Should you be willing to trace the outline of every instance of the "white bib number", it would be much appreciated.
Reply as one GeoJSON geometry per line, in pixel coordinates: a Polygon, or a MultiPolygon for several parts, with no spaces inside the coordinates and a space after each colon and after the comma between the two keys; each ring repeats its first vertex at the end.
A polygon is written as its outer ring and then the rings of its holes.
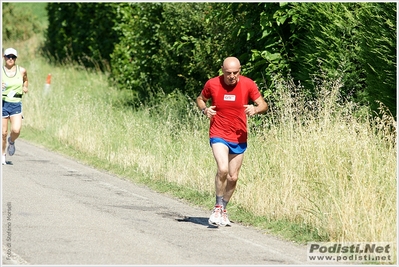
{"type": "Polygon", "coordinates": [[[235,101],[236,97],[235,95],[224,95],[224,101],[235,101]]]}

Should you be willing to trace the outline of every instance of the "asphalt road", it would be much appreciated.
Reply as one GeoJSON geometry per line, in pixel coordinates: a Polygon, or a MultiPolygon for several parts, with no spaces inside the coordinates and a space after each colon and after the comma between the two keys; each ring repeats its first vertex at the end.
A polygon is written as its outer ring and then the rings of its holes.
{"type": "Polygon", "coordinates": [[[16,143],[16,153],[13,157],[7,156],[8,165],[2,166],[2,224],[3,264],[54,265],[276,265],[310,265],[306,260],[306,247],[265,234],[258,230],[235,223],[231,227],[215,228],[208,226],[207,221],[211,211],[192,206],[180,200],[157,193],[145,187],[87,166],[74,160],[31,144],[19,138],[16,143]]]}

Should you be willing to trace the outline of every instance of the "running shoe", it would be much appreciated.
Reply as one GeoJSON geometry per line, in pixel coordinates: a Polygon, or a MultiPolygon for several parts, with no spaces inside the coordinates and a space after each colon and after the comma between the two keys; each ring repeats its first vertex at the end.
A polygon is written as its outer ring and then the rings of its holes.
{"type": "Polygon", "coordinates": [[[215,204],[214,209],[208,221],[209,224],[214,225],[219,225],[221,221],[222,211],[222,206],[220,205],[216,205],[215,204]]]}
{"type": "Polygon", "coordinates": [[[3,154],[2,157],[2,165],[6,165],[6,154],[3,154]]]}
{"type": "Polygon", "coordinates": [[[15,142],[11,142],[11,137],[9,137],[8,140],[9,145],[8,146],[7,150],[9,155],[11,156],[14,155],[15,151],[15,142]]]}
{"type": "Polygon", "coordinates": [[[220,225],[221,226],[231,226],[231,223],[228,217],[227,210],[224,209],[221,214],[220,225]]]}

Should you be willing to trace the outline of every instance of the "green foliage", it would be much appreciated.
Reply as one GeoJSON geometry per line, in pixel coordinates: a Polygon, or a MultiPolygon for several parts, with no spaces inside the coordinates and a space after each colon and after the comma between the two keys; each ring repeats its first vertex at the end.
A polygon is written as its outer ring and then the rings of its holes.
{"type": "Polygon", "coordinates": [[[117,84],[132,90],[136,93],[136,102],[145,101],[161,92],[167,94],[179,90],[194,98],[202,88],[204,82],[209,78],[216,75],[223,58],[228,55],[223,50],[226,30],[232,22],[227,21],[221,22],[220,17],[227,6],[219,4],[190,3],[131,3],[120,8],[119,18],[120,23],[114,28],[122,34],[121,41],[116,46],[111,60],[112,68],[111,78],[117,84]]]}
{"type": "Polygon", "coordinates": [[[136,107],[153,99],[179,91],[191,98],[197,96],[206,80],[218,74],[223,60],[227,56],[237,56],[242,63],[242,73],[256,81],[266,99],[274,104],[278,104],[273,76],[293,77],[296,84],[301,84],[310,101],[319,94],[317,80],[342,80],[341,94],[348,99],[354,99],[369,106],[374,110],[378,109],[377,100],[382,102],[396,115],[396,3],[329,2],[321,3],[304,2],[282,3],[173,3],[163,2],[143,3],[125,2],[121,3],[48,3],[49,22],[47,48],[51,55],[61,62],[70,59],[86,66],[105,66],[110,61],[110,83],[123,90],[131,91],[125,102],[136,107]]]}
{"type": "Polygon", "coordinates": [[[300,80],[311,93],[316,94],[315,90],[315,78],[334,79],[342,78],[344,85],[341,89],[344,95],[351,95],[361,90],[364,86],[364,71],[359,63],[358,53],[359,45],[359,40],[356,34],[356,29],[360,25],[353,12],[358,8],[359,3],[300,3],[294,7],[295,11],[298,15],[296,20],[297,26],[295,38],[296,46],[293,47],[292,70],[292,74],[296,80],[300,80]]]}
{"type": "Polygon", "coordinates": [[[111,57],[111,77],[113,84],[122,89],[132,90],[134,94],[133,102],[139,99],[151,98],[155,92],[152,86],[152,75],[156,74],[157,66],[150,64],[153,56],[156,52],[159,46],[156,35],[156,29],[159,28],[159,20],[162,10],[160,4],[146,4],[128,3],[120,6],[117,16],[119,22],[114,29],[122,35],[119,43],[115,45],[115,49],[111,57]]]}
{"type": "Polygon", "coordinates": [[[393,114],[396,114],[396,104],[397,96],[396,92],[397,78],[396,68],[397,54],[396,48],[397,40],[397,33],[396,29],[397,19],[397,3],[364,3],[358,13],[358,17],[361,22],[358,31],[358,35],[360,40],[358,56],[361,64],[365,71],[365,81],[367,86],[361,95],[360,100],[368,102],[372,110],[377,110],[379,106],[378,100],[385,104],[393,114]]]}
{"type": "Polygon", "coordinates": [[[106,69],[115,44],[118,40],[117,32],[112,29],[115,23],[115,15],[119,4],[109,3],[49,3],[47,9],[49,20],[47,35],[46,49],[48,53],[60,63],[70,60],[74,61],[89,67],[96,67],[102,70],[106,69]]]}
{"type": "Polygon", "coordinates": [[[289,73],[290,66],[288,60],[291,48],[290,40],[293,30],[291,26],[292,17],[291,10],[293,4],[279,3],[266,3],[255,6],[243,6],[243,8],[250,8],[243,13],[249,14],[245,17],[246,21],[240,29],[240,36],[246,35],[247,39],[245,42],[250,44],[250,52],[247,52],[249,61],[244,67],[249,76],[255,80],[263,89],[263,93],[266,98],[272,96],[272,89],[274,86],[272,76],[278,74],[285,75],[289,73]]]}
{"type": "MultiPolygon", "coordinates": [[[[183,89],[183,92],[193,97],[197,96],[202,88],[205,81],[211,77],[216,76],[221,65],[223,57],[227,56],[221,46],[223,45],[225,37],[223,33],[230,23],[227,19],[223,24],[214,18],[219,15],[217,10],[224,7],[219,4],[208,4],[200,3],[190,4],[184,3],[182,8],[175,4],[165,4],[163,15],[164,21],[162,29],[161,42],[162,46],[168,48],[160,52],[160,58],[166,59],[166,67],[165,72],[171,75],[165,79],[174,78],[182,83],[176,89],[183,89]]],[[[162,79],[159,84],[167,84],[162,79]]],[[[170,84],[169,88],[173,89],[173,84],[170,84]]]]}
{"type": "Polygon", "coordinates": [[[378,106],[375,100],[381,101],[389,107],[392,112],[396,114],[396,3],[300,3],[292,6],[291,12],[295,18],[295,30],[289,39],[293,43],[290,47],[292,53],[289,58],[292,76],[303,84],[306,90],[313,95],[317,94],[317,79],[341,79],[343,83],[341,94],[348,98],[352,98],[361,103],[370,104],[371,110],[377,110],[378,106]]]}
{"type": "Polygon", "coordinates": [[[37,3],[33,4],[21,3],[2,3],[2,37],[3,41],[23,41],[27,40],[36,34],[38,34],[44,31],[44,23],[41,23],[41,20],[37,16],[32,10],[34,6],[36,11],[40,12],[40,11],[46,3],[37,3]]]}

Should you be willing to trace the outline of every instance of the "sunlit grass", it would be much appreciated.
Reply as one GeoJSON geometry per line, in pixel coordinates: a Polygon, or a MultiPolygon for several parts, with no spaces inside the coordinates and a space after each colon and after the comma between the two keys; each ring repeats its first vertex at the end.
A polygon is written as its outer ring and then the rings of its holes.
{"type": "MultiPolygon", "coordinates": [[[[388,136],[375,129],[381,128],[382,121],[376,120],[362,121],[352,115],[354,107],[352,103],[340,104],[335,93],[339,90],[339,83],[325,83],[326,88],[332,95],[323,98],[308,112],[301,103],[285,105],[278,121],[283,122],[260,131],[252,138],[253,147],[248,151],[242,177],[243,181],[235,196],[256,214],[276,219],[286,219],[307,224],[317,229],[322,236],[327,236],[332,241],[367,241],[372,240],[379,241],[396,240],[396,135],[388,136]],[[298,113],[297,107],[303,108],[298,113]]],[[[285,104],[303,100],[299,97],[294,99],[287,95],[285,104]]],[[[396,122],[392,120],[384,123],[396,127],[396,122]]],[[[293,86],[288,83],[283,86],[293,86]]],[[[292,91],[296,88],[288,88],[292,91]]]]}

